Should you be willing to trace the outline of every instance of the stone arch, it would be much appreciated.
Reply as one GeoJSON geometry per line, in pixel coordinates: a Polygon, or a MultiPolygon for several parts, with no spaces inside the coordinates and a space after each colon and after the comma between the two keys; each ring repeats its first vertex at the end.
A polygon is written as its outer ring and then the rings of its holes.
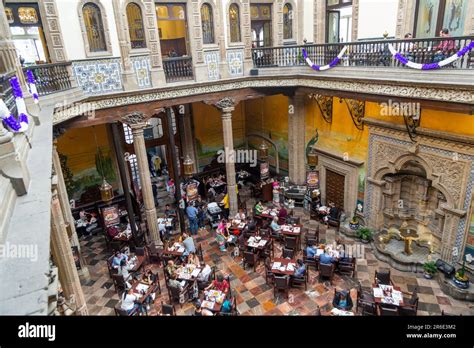
{"type": "Polygon", "coordinates": [[[431,165],[421,157],[415,154],[410,153],[408,154],[404,154],[400,156],[394,161],[390,161],[388,166],[381,168],[377,170],[373,178],[376,180],[382,181],[384,176],[388,174],[396,174],[401,171],[404,166],[410,162],[414,162],[424,169],[426,173],[426,178],[431,180],[433,187],[437,189],[445,196],[448,207],[454,208],[456,204],[452,195],[446,187],[440,182],[441,176],[433,172],[431,165]]]}
{"type": "Polygon", "coordinates": [[[122,11],[124,18],[123,24],[127,31],[127,41],[129,46],[132,53],[136,53],[141,51],[145,51],[145,52],[149,51],[150,43],[149,30],[147,30],[146,15],[146,8],[142,0],[125,0],[122,6],[122,11]],[[130,35],[128,23],[127,10],[127,6],[132,3],[138,5],[141,11],[143,28],[144,29],[146,48],[142,49],[132,49],[131,46],[130,35]]]}
{"type": "Polygon", "coordinates": [[[84,43],[85,53],[88,58],[94,57],[111,56],[112,54],[112,49],[108,19],[106,10],[100,0],[80,0],[77,6],[77,11],[84,43]],[[83,8],[87,3],[91,3],[95,4],[99,8],[104,29],[104,33],[106,45],[106,51],[100,52],[91,52],[90,47],[83,16],[83,8]]]}

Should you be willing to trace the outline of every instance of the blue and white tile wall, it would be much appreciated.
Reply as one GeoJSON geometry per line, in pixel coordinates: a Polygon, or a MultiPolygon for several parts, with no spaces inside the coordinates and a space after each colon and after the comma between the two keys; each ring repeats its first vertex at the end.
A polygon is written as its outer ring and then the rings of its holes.
{"type": "Polygon", "coordinates": [[[233,77],[243,76],[244,72],[244,62],[243,64],[244,58],[244,51],[242,50],[228,50],[227,53],[227,59],[229,74],[232,78],[233,77]]]}
{"type": "Polygon", "coordinates": [[[123,90],[121,78],[121,66],[120,59],[116,58],[110,59],[91,60],[83,61],[76,61],[72,63],[73,73],[77,81],[79,87],[82,88],[83,92],[91,95],[109,93],[123,90]]]}
{"type": "Polygon", "coordinates": [[[151,71],[150,67],[151,65],[149,56],[135,56],[131,57],[131,61],[137,80],[139,88],[148,88],[152,87],[151,78],[151,71]]]}
{"type": "Polygon", "coordinates": [[[219,51],[209,51],[204,53],[204,60],[207,66],[208,70],[208,80],[219,80],[220,75],[219,72],[219,68],[220,58],[219,51]]]}

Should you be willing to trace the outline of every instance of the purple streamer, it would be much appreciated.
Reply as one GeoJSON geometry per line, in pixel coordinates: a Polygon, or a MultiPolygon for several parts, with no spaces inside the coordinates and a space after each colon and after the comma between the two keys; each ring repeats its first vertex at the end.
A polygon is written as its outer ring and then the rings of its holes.
{"type": "Polygon", "coordinates": [[[37,93],[33,93],[33,97],[36,101],[37,99],[38,101],[39,97],[37,93]]]}
{"type": "MultiPolygon", "coordinates": [[[[332,68],[336,66],[339,63],[340,59],[340,58],[336,56],[336,58],[327,65],[331,68],[332,68]]],[[[321,66],[314,64],[310,67],[315,70],[320,71],[320,70],[322,66],[321,66]]],[[[305,49],[303,48],[302,50],[303,56],[305,60],[308,58],[308,55],[305,49]]]]}
{"type": "Polygon", "coordinates": [[[397,53],[394,57],[398,60],[405,65],[408,63],[408,59],[400,54],[401,53],[397,53]]]}
{"type": "MultiPolygon", "coordinates": [[[[471,50],[474,49],[474,41],[471,41],[471,43],[460,50],[455,54],[459,57],[461,57],[466,54],[471,50]]],[[[441,68],[438,61],[437,63],[425,64],[422,65],[422,70],[431,70],[441,68]]],[[[398,61],[405,65],[407,65],[409,61],[409,60],[398,52],[393,56],[395,57],[398,61]]]]}
{"type": "Polygon", "coordinates": [[[12,91],[16,99],[17,98],[23,98],[23,93],[17,77],[16,76],[10,79],[10,83],[12,88],[12,91]]]}
{"type": "Polygon", "coordinates": [[[35,78],[31,70],[27,70],[26,73],[28,81],[28,83],[34,84],[36,83],[35,78]]]}
{"type": "Polygon", "coordinates": [[[336,57],[333,61],[329,63],[329,65],[331,68],[335,66],[339,63],[340,60],[339,57],[336,57]]]}
{"type": "Polygon", "coordinates": [[[19,121],[20,123],[24,123],[28,124],[28,119],[27,115],[26,115],[23,113],[19,115],[19,121]]]}
{"type": "Polygon", "coordinates": [[[423,64],[422,66],[422,70],[432,70],[440,68],[439,64],[437,63],[433,63],[429,64],[423,64]]]}
{"type": "Polygon", "coordinates": [[[8,116],[10,117],[3,118],[4,123],[12,130],[16,132],[20,130],[21,126],[19,122],[13,117],[13,115],[8,116]]]}

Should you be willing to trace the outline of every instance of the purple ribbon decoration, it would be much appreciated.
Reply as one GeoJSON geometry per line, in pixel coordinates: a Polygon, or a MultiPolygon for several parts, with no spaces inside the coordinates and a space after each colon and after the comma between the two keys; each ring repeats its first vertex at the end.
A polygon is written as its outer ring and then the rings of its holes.
{"type": "Polygon", "coordinates": [[[21,126],[19,122],[13,117],[13,115],[8,116],[10,117],[3,118],[3,121],[7,126],[9,128],[15,132],[17,132],[20,130],[21,126]]]}
{"type": "Polygon", "coordinates": [[[23,93],[17,77],[15,76],[10,79],[10,83],[12,88],[13,96],[14,94],[15,98],[23,98],[23,93]]]}
{"type": "Polygon", "coordinates": [[[26,72],[28,83],[35,84],[36,82],[35,78],[31,70],[27,70],[26,72]]]}
{"type": "MultiPolygon", "coordinates": [[[[336,58],[331,61],[327,66],[328,66],[331,68],[335,67],[339,62],[340,60],[340,58],[336,56],[336,58]]],[[[311,67],[311,68],[315,70],[320,71],[323,66],[320,66],[313,63],[311,67]]],[[[308,58],[308,55],[305,49],[303,47],[302,50],[303,56],[305,60],[308,58]]]]}
{"type": "MultiPolygon", "coordinates": [[[[474,49],[474,41],[471,41],[471,43],[463,48],[457,52],[456,53],[457,57],[461,57],[467,53],[471,50],[474,49]]],[[[434,63],[423,64],[420,70],[432,70],[441,68],[440,63],[442,62],[438,62],[434,63]]],[[[395,53],[393,57],[403,64],[406,65],[411,62],[408,59],[399,53],[395,53]]]]}

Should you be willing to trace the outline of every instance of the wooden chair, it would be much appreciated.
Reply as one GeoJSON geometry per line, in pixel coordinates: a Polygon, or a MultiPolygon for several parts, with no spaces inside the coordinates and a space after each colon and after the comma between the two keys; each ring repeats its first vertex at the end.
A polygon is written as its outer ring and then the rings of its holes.
{"type": "Polygon", "coordinates": [[[203,252],[202,249],[202,245],[200,244],[198,244],[196,248],[196,254],[201,262],[204,262],[203,252]]]}
{"type": "Polygon", "coordinates": [[[342,209],[338,209],[337,216],[334,218],[332,218],[329,214],[328,216],[328,220],[327,222],[328,226],[336,227],[337,231],[339,231],[340,225],[340,221],[343,211],[342,209]]]}
{"type": "Polygon", "coordinates": [[[265,237],[270,237],[270,229],[268,228],[260,228],[259,231],[260,236],[265,237]]]}
{"type": "Polygon", "coordinates": [[[317,259],[314,257],[308,257],[307,255],[306,248],[304,248],[303,251],[303,261],[307,266],[308,272],[310,267],[314,267],[315,270],[318,270],[319,263],[317,259]]]}
{"type": "Polygon", "coordinates": [[[115,288],[116,293],[120,296],[122,292],[126,290],[127,288],[126,283],[122,275],[117,274],[113,274],[112,276],[112,280],[115,288]]]}
{"type": "Polygon", "coordinates": [[[270,258],[266,258],[265,261],[265,275],[266,283],[269,284],[273,284],[274,282],[274,274],[272,271],[272,264],[270,258]]]}
{"type": "Polygon", "coordinates": [[[256,272],[256,267],[258,263],[258,255],[252,252],[246,251],[244,251],[244,257],[243,261],[244,265],[244,269],[245,269],[247,265],[252,266],[253,266],[254,272],[256,272]]]}
{"type": "Polygon", "coordinates": [[[289,298],[289,276],[283,276],[275,275],[274,278],[274,296],[276,296],[276,292],[281,291],[282,291],[287,294],[287,298],[289,298]]]}
{"type": "Polygon", "coordinates": [[[231,311],[229,312],[220,312],[216,313],[216,316],[235,316],[239,315],[237,308],[236,298],[233,296],[229,298],[229,300],[231,303],[231,311]]]}
{"type": "Polygon", "coordinates": [[[295,251],[296,250],[292,249],[283,248],[282,253],[282,258],[288,258],[293,259],[295,255],[295,251]]]}
{"type": "Polygon", "coordinates": [[[274,244],[273,239],[270,239],[267,243],[264,249],[261,254],[261,257],[265,259],[269,257],[273,258],[274,256],[274,244]]]}
{"type": "Polygon", "coordinates": [[[390,269],[380,269],[378,272],[376,269],[374,279],[375,284],[388,285],[394,285],[391,279],[391,274],[390,269]]]}
{"type": "Polygon", "coordinates": [[[154,259],[157,263],[160,263],[162,260],[162,254],[163,250],[162,249],[158,249],[155,244],[151,243],[152,244],[147,245],[147,251],[149,262],[152,263],[154,259]]]}
{"type": "Polygon", "coordinates": [[[109,274],[111,277],[118,272],[117,269],[113,268],[112,264],[114,256],[113,254],[112,256],[107,259],[107,265],[109,273],[109,274]]]}
{"type": "Polygon", "coordinates": [[[346,275],[352,278],[356,277],[355,276],[356,266],[356,259],[357,258],[353,257],[352,258],[346,261],[342,261],[342,259],[338,264],[338,270],[341,275],[346,275]]]}
{"type": "Polygon", "coordinates": [[[145,247],[135,247],[135,255],[138,256],[143,256],[145,257],[144,262],[143,264],[145,265],[149,262],[149,258],[147,254],[147,251],[145,247]]]}
{"type": "Polygon", "coordinates": [[[321,263],[319,265],[319,275],[320,279],[325,278],[329,278],[329,279],[332,283],[333,275],[334,277],[335,266],[333,263],[329,264],[325,264],[321,263]]]}
{"type": "Polygon", "coordinates": [[[173,304],[166,304],[163,302],[161,302],[161,315],[174,316],[176,316],[176,312],[175,308],[173,304]]]}
{"type": "Polygon", "coordinates": [[[282,236],[279,231],[276,231],[271,228],[270,229],[270,238],[274,239],[272,240],[280,241],[282,240],[282,236]]]}
{"type": "Polygon", "coordinates": [[[399,314],[402,316],[416,316],[417,314],[418,305],[419,301],[418,292],[418,288],[415,288],[413,292],[409,298],[403,300],[404,305],[399,307],[399,314]]]}
{"type": "Polygon", "coordinates": [[[294,277],[294,276],[290,278],[291,282],[291,287],[299,288],[303,288],[304,285],[304,289],[307,290],[307,286],[309,279],[309,272],[308,267],[306,264],[306,269],[304,275],[301,277],[294,277]]]}
{"type": "Polygon", "coordinates": [[[139,314],[139,312],[137,308],[134,308],[130,313],[120,307],[120,304],[118,304],[114,307],[115,315],[118,316],[138,316],[139,314]]]}
{"type": "Polygon", "coordinates": [[[378,312],[379,316],[399,316],[399,311],[398,307],[382,303],[378,305],[378,312]]]}
{"type": "Polygon", "coordinates": [[[288,236],[284,238],[285,242],[285,248],[295,250],[295,251],[298,250],[297,239],[296,237],[292,237],[288,236]]]}
{"type": "Polygon", "coordinates": [[[189,299],[189,284],[188,284],[182,289],[180,289],[176,287],[173,287],[167,286],[168,290],[169,300],[170,298],[170,303],[173,304],[177,302],[181,305],[179,306],[182,307],[183,303],[187,302],[189,299]]]}

